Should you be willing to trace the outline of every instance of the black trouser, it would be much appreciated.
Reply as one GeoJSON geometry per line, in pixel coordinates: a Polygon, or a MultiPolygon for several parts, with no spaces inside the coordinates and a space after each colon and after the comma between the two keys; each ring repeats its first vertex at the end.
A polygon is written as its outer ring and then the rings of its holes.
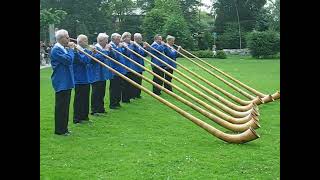
{"type": "MultiPolygon", "coordinates": [[[[172,86],[166,83],[164,83],[164,87],[169,90],[172,91],[172,86]]],[[[165,75],[165,79],[170,82],[172,81],[172,77],[167,75],[166,73],[165,75]]],[[[166,71],[172,74],[173,74],[173,70],[169,68],[165,68],[166,71]]]]}
{"type": "Polygon", "coordinates": [[[55,94],[55,134],[63,134],[68,132],[68,127],[69,113],[69,109],[71,94],[71,88],[70,90],[66,90],[60,91],[56,93],[55,94]]]}
{"type": "MultiPolygon", "coordinates": [[[[135,87],[130,83],[126,81],[128,89],[127,87],[126,91],[128,95],[129,99],[133,99],[135,96],[135,87]]],[[[127,77],[133,81],[135,81],[135,74],[131,72],[128,72],[126,75],[127,77]]]]}
{"type": "Polygon", "coordinates": [[[89,100],[90,88],[90,84],[76,84],[75,87],[74,103],[73,105],[74,109],[73,122],[76,123],[77,123],[84,120],[89,120],[88,116],[89,112],[89,100]]]}
{"type": "Polygon", "coordinates": [[[114,75],[113,79],[110,80],[109,93],[110,99],[109,97],[110,101],[109,107],[112,108],[119,106],[120,106],[121,94],[121,77],[120,77],[116,75],[114,75]]]}
{"type": "MultiPolygon", "coordinates": [[[[141,89],[137,88],[133,86],[133,97],[136,98],[141,96],[141,89]]],[[[137,84],[141,85],[142,83],[142,78],[136,75],[135,76],[134,74],[133,79],[137,84]]],[[[138,73],[142,75],[142,72],[138,72],[138,73]]]]}
{"type": "Polygon", "coordinates": [[[91,113],[104,113],[105,111],[104,105],[104,101],[106,85],[106,81],[100,81],[92,83],[92,87],[91,102],[91,113]]]}
{"type": "MultiPolygon", "coordinates": [[[[121,96],[122,102],[128,102],[130,101],[131,91],[131,84],[127,81],[121,78],[121,96]]],[[[128,72],[125,76],[129,78],[130,79],[132,79],[132,73],[130,72],[128,72]]]]}
{"type": "MultiPolygon", "coordinates": [[[[164,72],[163,72],[157,68],[156,67],[152,67],[153,72],[160,76],[161,77],[165,78],[164,77],[164,72]]],[[[161,86],[163,85],[163,81],[155,76],[153,78],[153,82],[154,82],[160,85],[161,86]]],[[[161,90],[155,86],[153,84],[153,93],[157,94],[159,95],[161,90]]],[[[163,68],[165,67],[160,67],[163,68]]]]}

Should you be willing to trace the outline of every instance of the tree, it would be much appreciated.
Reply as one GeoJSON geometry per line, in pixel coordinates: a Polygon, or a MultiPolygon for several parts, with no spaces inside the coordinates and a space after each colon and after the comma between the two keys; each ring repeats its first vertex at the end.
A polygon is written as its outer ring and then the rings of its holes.
{"type": "Polygon", "coordinates": [[[65,11],[61,10],[55,10],[51,8],[49,9],[40,9],[40,27],[46,28],[51,24],[58,24],[64,19],[67,14],[65,11]]]}
{"type": "MultiPolygon", "coordinates": [[[[239,39],[238,48],[242,48],[243,35],[241,34],[246,34],[254,29],[256,25],[257,17],[261,9],[265,4],[267,0],[215,0],[213,3],[213,11],[216,16],[215,23],[215,31],[220,34],[224,34],[225,30],[226,24],[231,23],[237,23],[238,39],[239,39]]],[[[230,46],[235,47],[234,44],[230,46]]]]}
{"type": "Polygon", "coordinates": [[[50,24],[58,24],[64,19],[67,14],[65,11],[61,10],[55,10],[51,8],[47,9],[41,9],[41,6],[40,8],[40,38],[46,40],[48,35],[48,29],[50,24]]]}
{"type": "Polygon", "coordinates": [[[271,4],[270,8],[272,19],[270,27],[271,29],[276,31],[280,32],[280,0],[275,0],[275,2],[274,2],[271,0],[269,0],[270,4],[271,4]]]}
{"type": "Polygon", "coordinates": [[[215,27],[216,27],[216,31],[220,33],[223,33],[224,29],[223,28],[226,23],[234,22],[238,22],[237,18],[239,17],[239,23],[240,21],[241,25],[245,31],[252,31],[255,26],[256,18],[259,13],[260,9],[265,5],[266,1],[267,0],[215,0],[213,3],[213,11],[216,16],[215,27]],[[237,17],[237,10],[239,15],[237,17]]]}
{"type": "Polygon", "coordinates": [[[152,41],[155,34],[161,34],[162,36],[171,35],[176,37],[176,42],[183,46],[187,48],[193,47],[193,42],[191,38],[191,34],[189,30],[188,25],[185,19],[184,19],[181,7],[178,1],[162,0],[155,0],[155,7],[151,11],[146,14],[143,25],[143,30],[145,38],[149,41],[152,41]]]}
{"type": "Polygon", "coordinates": [[[161,9],[155,9],[155,8],[146,14],[146,15],[143,21],[143,26],[142,24],[143,29],[143,33],[145,40],[150,42],[153,40],[153,36],[156,34],[162,34],[163,32],[163,26],[164,26],[167,19],[167,14],[161,9]]]}
{"type": "Polygon", "coordinates": [[[132,14],[132,11],[134,7],[134,4],[132,0],[103,0],[101,4],[101,9],[102,7],[104,14],[105,12],[108,16],[112,16],[115,17],[114,22],[113,30],[116,31],[128,31],[120,28],[123,27],[128,23],[127,21],[131,19],[126,17],[132,14]]]}
{"type": "Polygon", "coordinates": [[[96,33],[103,32],[111,32],[113,27],[110,27],[111,22],[111,18],[108,14],[103,12],[101,8],[101,0],[46,0],[42,0],[41,5],[45,8],[52,8],[61,9],[68,13],[65,18],[61,22],[56,24],[57,28],[62,28],[68,30],[70,37],[76,37],[79,31],[83,32],[87,32],[89,34],[86,34],[90,40],[95,41],[96,37],[96,33]]]}
{"type": "Polygon", "coordinates": [[[188,28],[188,26],[186,22],[183,17],[184,16],[178,15],[171,15],[167,20],[163,28],[163,35],[171,35],[175,37],[176,37],[175,43],[180,45],[188,49],[192,48],[194,46],[193,42],[191,38],[191,34],[188,28]]]}
{"type": "Polygon", "coordinates": [[[136,7],[138,7],[142,9],[142,12],[145,12],[143,13],[151,11],[154,7],[155,5],[155,0],[136,0],[136,7]]]}

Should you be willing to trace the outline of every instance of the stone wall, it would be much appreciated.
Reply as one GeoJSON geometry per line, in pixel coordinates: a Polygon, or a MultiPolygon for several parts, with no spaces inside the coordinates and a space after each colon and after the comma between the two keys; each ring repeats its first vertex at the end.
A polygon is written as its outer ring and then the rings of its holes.
{"type": "Polygon", "coordinates": [[[248,49],[223,49],[224,52],[228,55],[238,55],[249,56],[250,54],[250,50],[248,49]]]}

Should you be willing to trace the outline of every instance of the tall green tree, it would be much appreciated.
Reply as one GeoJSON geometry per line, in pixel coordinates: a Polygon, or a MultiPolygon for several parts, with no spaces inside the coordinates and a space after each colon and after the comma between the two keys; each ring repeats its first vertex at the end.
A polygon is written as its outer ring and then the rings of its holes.
{"type": "Polygon", "coordinates": [[[86,33],[90,41],[95,41],[97,33],[102,32],[107,32],[112,30],[110,26],[111,22],[111,17],[109,17],[102,11],[101,6],[101,0],[41,0],[41,5],[46,8],[52,8],[61,9],[68,13],[65,18],[59,23],[54,26],[68,30],[70,37],[76,37],[80,33],[86,33]]]}
{"type": "Polygon", "coordinates": [[[144,35],[148,41],[152,41],[155,34],[160,34],[164,36],[168,35],[172,35],[176,37],[176,42],[181,43],[180,45],[187,47],[185,48],[193,47],[193,42],[191,38],[191,34],[189,30],[188,25],[186,21],[183,16],[183,15],[179,1],[161,0],[155,0],[155,7],[149,12],[147,14],[144,20],[143,29],[144,35]]]}
{"type": "MultiPolygon", "coordinates": [[[[237,23],[238,27],[237,29],[238,33],[238,48],[243,48],[242,44],[243,39],[243,35],[251,31],[255,28],[257,19],[262,7],[266,4],[266,0],[215,0],[213,3],[213,10],[216,16],[215,23],[215,31],[223,35],[226,29],[226,25],[232,23],[237,23]]],[[[236,47],[233,43],[232,47],[236,47]]]]}
{"type": "Polygon", "coordinates": [[[131,0],[103,0],[101,4],[101,8],[105,14],[110,17],[111,16],[113,17],[113,21],[112,25],[114,33],[115,32],[119,32],[126,31],[128,30],[122,29],[128,27],[128,23],[129,24],[132,22],[129,16],[132,15],[132,12],[135,7],[135,5],[133,1],[131,0]]]}

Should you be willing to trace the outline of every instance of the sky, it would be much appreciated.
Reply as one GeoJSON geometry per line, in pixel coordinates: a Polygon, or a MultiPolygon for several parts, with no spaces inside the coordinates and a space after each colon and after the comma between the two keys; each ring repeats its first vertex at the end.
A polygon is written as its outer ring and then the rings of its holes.
{"type": "Polygon", "coordinates": [[[210,12],[210,11],[212,7],[212,0],[200,0],[201,2],[208,6],[210,6],[210,8],[208,8],[203,6],[202,5],[201,10],[206,12],[210,12]]]}

